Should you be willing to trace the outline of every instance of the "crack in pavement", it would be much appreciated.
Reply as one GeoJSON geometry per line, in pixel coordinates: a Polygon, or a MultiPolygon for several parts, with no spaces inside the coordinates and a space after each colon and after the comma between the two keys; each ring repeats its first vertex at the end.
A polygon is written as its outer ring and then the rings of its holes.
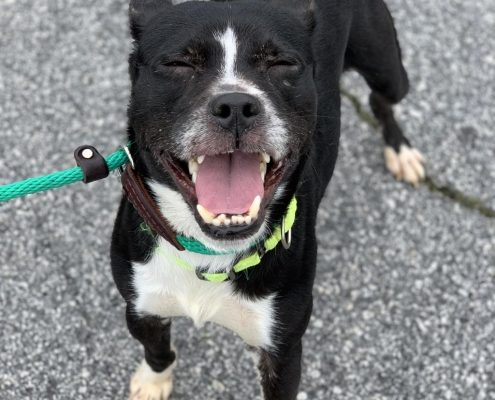
{"type": "MultiPolygon", "coordinates": [[[[477,212],[483,216],[495,219],[495,210],[484,204],[482,200],[474,196],[471,196],[464,193],[449,185],[440,185],[432,176],[427,175],[423,183],[431,192],[438,193],[452,201],[466,208],[477,212]]],[[[371,126],[375,130],[379,130],[381,126],[374,116],[365,109],[358,97],[353,94],[344,88],[341,87],[340,91],[342,96],[348,99],[351,103],[358,117],[364,122],[371,126]]]]}

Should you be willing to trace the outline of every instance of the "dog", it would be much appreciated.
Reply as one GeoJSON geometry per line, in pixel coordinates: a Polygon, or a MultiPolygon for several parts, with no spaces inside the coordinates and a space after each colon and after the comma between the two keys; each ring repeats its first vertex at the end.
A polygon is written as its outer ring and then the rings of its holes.
{"type": "Polygon", "coordinates": [[[314,1],[296,0],[182,1],[152,0],[130,0],[130,27],[134,45],[129,61],[131,96],[128,112],[128,133],[132,166],[126,167],[134,180],[123,197],[115,223],[111,249],[111,261],[114,280],[127,305],[126,319],[130,333],[144,346],[144,360],[130,381],[130,399],[168,399],[172,391],[172,372],[177,354],[171,344],[171,318],[178,316],[189,316],[198,327],[207,321],[218,323],[237,333],[258,356],[263,398],[270,400],[296,400],[301,373],[302,338],[310,320],[317,251],[315,224],[318,207],[330,180],[337,160],[340,129],[340,77],[348,68],[359,72],[371,88],[370,107],[383,128],[386,166],[395,177],[416,185],[424,178],[424,159],[405,137],[394,116],[393,107],[407,95],[409,84],[391,14],[382,0],[314,1]]]}

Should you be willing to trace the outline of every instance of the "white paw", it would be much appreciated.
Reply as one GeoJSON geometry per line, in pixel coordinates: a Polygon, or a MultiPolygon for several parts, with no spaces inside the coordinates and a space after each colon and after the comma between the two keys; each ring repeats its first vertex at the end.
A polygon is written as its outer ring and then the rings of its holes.
{"type": "Polygon", "coordinates": [[[174,364],[161,373],[157,373],[152,370],[144,359],[131,379],[129,400],[168,400],[173,388],[173,379],[172,372],[174,364]]]}
{"type": "Polygon", "coordinates": [[[420,152],[416,149],[404,144],[400,146],[399,154],[392,147],[386,146],[384,152],[387,169],[393,174],[396,179],[405,181],[417,187],[421,181],[425,180],[425,159],[420,152]]]}

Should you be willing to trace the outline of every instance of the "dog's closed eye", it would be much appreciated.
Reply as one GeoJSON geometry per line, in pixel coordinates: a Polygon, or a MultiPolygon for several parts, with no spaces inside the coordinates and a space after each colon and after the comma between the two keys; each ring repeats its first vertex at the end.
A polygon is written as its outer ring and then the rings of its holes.
{"type": "Polygon", "coordinates": [[[173,67],[190,68],[194,68],[194,66],[186,62],[182,61],[173,61],[163,64],[163,66],[168,67],[173,67]]]}
{"type": "Polygon", "coordinates": [[[267,72],[274,73],[278,75],[297,73],[301,71],[302,67],[300,63],[297,60],[289,58],[276,58],[278,59],[270,60],[267,64],[267,72]]]}
{"type": "Polygon", "coordinates": [[[196,66],[186,61],[182,60],[174,60],[170,61],[164,62],[157,66],[155,71],[159,73],[169,73],[187,75],[192,73],[196,70],[196,66]]]}

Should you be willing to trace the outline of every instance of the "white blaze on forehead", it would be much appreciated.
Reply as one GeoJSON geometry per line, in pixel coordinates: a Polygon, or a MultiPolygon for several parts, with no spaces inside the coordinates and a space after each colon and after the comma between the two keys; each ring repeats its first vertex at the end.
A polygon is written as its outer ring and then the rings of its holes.
{"type": "MultiPolygon", "coordinates": [[[[259,99],[263,107],[265,117],[265,133],[268,143],[270,143],[274,159],[279,159],[286,151],[288,139],[288,132],[285,120],[280,117],[274,104],[266,93],[253,82],[238,73],[237,69],[239,48],[239,43],[238,38],[233,28],[229,25],[223,32],[215,32],[214,37],[221,45],[223,52],[223,57],[220,75],[211,87],[210,92],[212,97],[232,91],[249,94],[259,99]]],[[[189,136],[200,134],[204,129],[196,131],[189,130],[191,134],[189,136]]]]}
{"type": "Polygon", "coordinates": [[[224,56],[223,60],[222,75],[222,83],[235,84],[237,79],[236,72],[236,63],[238,47],[237,37],[233,29],[229,26],[223,33],[219,33],[215,34],[215,39],[221,44],[223,51],[224,56]]]}

